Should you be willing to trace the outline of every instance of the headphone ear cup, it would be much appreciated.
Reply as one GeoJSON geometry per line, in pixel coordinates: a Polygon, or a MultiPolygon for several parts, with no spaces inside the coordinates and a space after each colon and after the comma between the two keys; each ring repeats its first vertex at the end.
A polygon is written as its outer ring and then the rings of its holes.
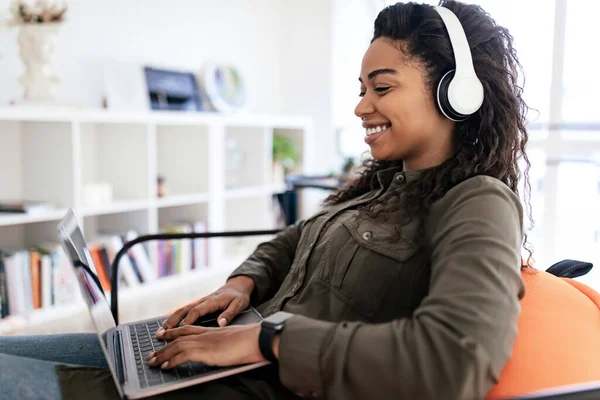
{"type": "Polygon", "coordinates": [[[440,110],[445,117],[453,121],[458,122],[465,121],[469,116],[459,113],[455,110],[451,106],[448,94],[448,90],[454,76],[454,70],[450,70],[444,75],[443,75],[438,84],[437,93],[437,102],[440,110]]]}

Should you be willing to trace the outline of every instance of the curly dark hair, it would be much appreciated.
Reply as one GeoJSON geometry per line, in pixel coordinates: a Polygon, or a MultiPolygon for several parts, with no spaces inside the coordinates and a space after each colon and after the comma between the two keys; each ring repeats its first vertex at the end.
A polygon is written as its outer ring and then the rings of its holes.
{"type": "MultiPolygon", "coordinates": [[[[519,73],[523,71],[513,45],[513,39],[508,30],[500,26],[480,6],[441,0],[440,5],[453,11],[462,24],[470,46],[475,70],[484,87],[485,99],[480,109],[465,121],[456,123],[454,134],[455,151],[453,156],[441,164],[423,171],[420,179],[408,183],[402,191],[389,191],[360,210],[375,219],[380,213],[398,220],[398,227],[408,223],[414,218],[420,218],[420,228],[417,240],[422,240],[424,232],[424,221],[432,203],[441,198],[454,186],[474,176],[485,175],[499,179],[519,196],[518,186],[521,175],[517,161],[522,157],[525,164],[524,181],[526,210],[532,227],[533,221],[531,214],[529,172],[530,164],[525,149],[528,138],[526,127],[526,115],[528,108],[522,97],[522,87],[518,83],[519,73]]],[[[443,22],[432,6],[410,2],[391,5],[381,11],[375,21],[373,41],[382,37],[397,41],[399,50],[423,67],[427,74],[426,81],[431,90],[432,96],[439,80],[448,71],[455,68],[452,47],[443,22]]],[[[395,166],[402,166],[402,160],[390,161],[369,159],[364,162],[361,174],[344,189],[328,197],[323,204],[332,205],[347,201],[371,190],[370,181],[378,171],[395,166]]],[[[523,265],[528,265],[532,251],[524,235],[524,247],[529,253],[529,259],[523,265]]]]}

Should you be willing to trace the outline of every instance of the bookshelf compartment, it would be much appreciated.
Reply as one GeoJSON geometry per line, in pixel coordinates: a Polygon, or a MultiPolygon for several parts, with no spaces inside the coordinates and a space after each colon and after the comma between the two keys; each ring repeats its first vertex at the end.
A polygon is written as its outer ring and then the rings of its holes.
{"type": "Polygon", "coordinates": [[[265,185],[269,182],[268,168],[271,150],[271,143],[268,129],[263,127],[240,127],[230,126],[226,128],[225,137],[225,158],[224,162],[225,168],[225,189],[235,189],[265,185]]]}
{"type": "MultiPolygon", "coordinates": [[[[193,270],[206,268],[211,262],[212,247],[211,242],[216,239],[197,238],[199,239],[184,239],[153,242],[151,251],[154,255],[154,260],[157,267],[159,276],[168,276],[188,273],[193,270]]],[[[165,207],[158,210],[158,231],[165,233],[179,233],[208,232],[208,204],[191,204],[190,205],[165,207]]]]}
{"type": "MultiPolygon", "coordinates": [[[[305,173],[305,164],[306,160],[304,158],[306,144],[304,131],[302,129],[286,128],[276,128],[272,130],[272,136],[271,140],[276,140],[276,137],[281,137],[287,139],[292,145],[297,158],[294,161],[293,166],[289,169],[289,173],[296,174],[300,174],[305,173]]],[[[272,183],[278,185],[283,183],[276,174],[272,174],[272,183]]]]}
{"type": "Polygon", "coordinates": [[[199,125],[157,125],[156,130],[157,150],[157,175],[164,177],[168,195],[183,195],[203,193],[208,191],[209,166],[209,142],[208,127],[199,125]]]}
{"type": "Polygon", "coordinates": [[[87,216],[83,218],[83,224],[84,236],[88,242],[94,241],[99,235],[108,234],[124,234],[130,230],[134,230],[140,235],[146,234],[150,232],[148,210],[138,210],[129,212],[87,216]]]}
{"type": "Polygon", "coordinates": [[[112,189],[112,203],[124,202],[134,200],[148,200],[150,191],[149,184],[149,151],[148,130],[146,125],[139,124],[95,123],[81,123],[81,161],[82,169],[81,180],[82,184],[81,203],[83,207],[96,207],[110,205],[105,202],[100,202],[97,197],[85,195],[89,185],[108,183],[112,189]]]}
{"type": "Polygon", "coordinates": [[[48,202],[53,206],[59,208],[71,205],[74,199],[73,178],[72,133],[72,124],[66,122],[0,121],[0,138],[2,145],[0,149],[0,181],[2,185],[0,198],[48,202]]]}
{"type": "Polygon", "coordinates": [[[194,204],[161,207],[158,211],[158,218],[159,230],[162,226],[178,222],[189,222],[204,221],[206,224],[208,217],[208,204],[204,203],[200,203],[194,204]]]}

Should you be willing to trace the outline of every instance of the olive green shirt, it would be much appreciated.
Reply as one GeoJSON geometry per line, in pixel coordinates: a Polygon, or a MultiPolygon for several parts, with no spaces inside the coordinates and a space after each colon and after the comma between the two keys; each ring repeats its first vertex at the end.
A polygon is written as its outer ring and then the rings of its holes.
{"type": "Polygon", "coordinates": [[[375,221],[360,213],[356,207],[380,196],[387,190],[400,190],[413,179],[419,179],[419,173],[390,169],[376,173],[371,192],[342,204],[327,207],[284,231],[271,241],[262,244],[231,276],[248,275],[256,284],[251,300],[265,317],[280,310],[295,314],[286,324],[281,336],[279,351],[279,372],[282,384],[303,396],[336,399],[369,399],[386,398],[409,399],[480,399],[492,388],[510,355],[517,332],[517,321],[524,289],[520,274],[523,212],[519,199],[505,184],[494,178],[481,175],[462,182],[433,204],[425,223],[425,242],[419,246],[414,244],[418,226],[416,221],[400,228],[402,239],[398,240],[393,220],[375,221]]]}

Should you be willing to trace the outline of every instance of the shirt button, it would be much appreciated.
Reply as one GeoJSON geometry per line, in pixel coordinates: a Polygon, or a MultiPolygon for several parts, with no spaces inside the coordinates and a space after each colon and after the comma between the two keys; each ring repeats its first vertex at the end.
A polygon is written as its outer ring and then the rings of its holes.
{"type": "Polygon", "coordinates": [[[396,175],[395,180],[396,178],[396,181],[400,183],[404,183],[405,182],[405,178],[404,174],[400,173],[401,174],[396,175]]]}
{"type": "Polygon", "coordinates": [[[363,233],[362,236],[364,240],[369,240],[371,239],[373,235],[372,236],[372,232],[368,231],[367,231],[363,233]]]}

